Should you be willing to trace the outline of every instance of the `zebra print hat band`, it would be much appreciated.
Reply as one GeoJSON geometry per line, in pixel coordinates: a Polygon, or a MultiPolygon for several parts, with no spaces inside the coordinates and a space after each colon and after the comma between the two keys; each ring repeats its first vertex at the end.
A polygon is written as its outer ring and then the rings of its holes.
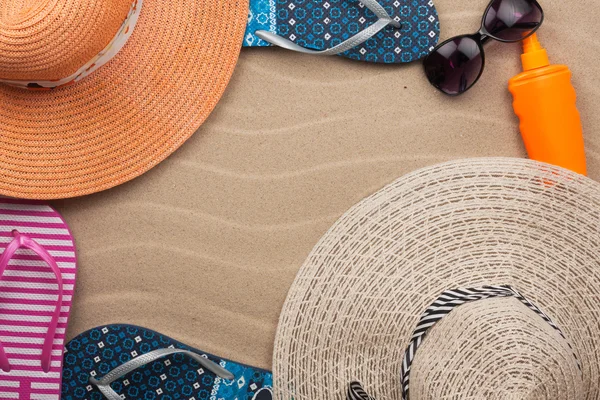
{"type": "Polygon", "coordinates": [[[485,301],[471,301],[485,296],[479,293],[465,297],[464,304],[435,324],[435,313],[429,314],[436,326],[428,331],[410,367],[409,400],[474,399],[600,400],[600,228],[600,184],[577,174],[530,160],[504,159],[468,159],[432,166],[406,175],[355,205],[328,230],[306,259],[290,289],[279,320],[273,354],[274,398],[302,400],[346,398],[364,400],[370,395],[382,400],[404,400],[402,362],[424,311],[448,289],[479,288],[495,297],[485,301]],[[517,292],[530,299],[558,324],[568,340],[518,297],[517,292]],[[354,380],[364,382],[366,391],[348,383],[354,380]],[[511,289],[501,286],[483,290],[485,285],[510,285],[511,289]]]}
{"type": "MultiPolygon", "coordinates": [[[[554,328],[563,339],[567,340],[560,328],[542,310],[512,287],[507,285],[500,286],[486,286],[479,288],[458,289],[445,291],[431,304],[421,316],[411,338],[410,343],[405,351],[401,369],[402,394],[404,400],[409,400],[410,369],[417,351],[431,328],[458,306],[475,301],[493,298],[514,297],[554,328]]],[[[360,382],[353,381],[349,385],[347,393],[347,400],[375,400],[363,388],[360,382]]],[[[570,343],[567,341],[568,346],[572,350],[578,366],[581,371],[579,360],[570,343]]]]}

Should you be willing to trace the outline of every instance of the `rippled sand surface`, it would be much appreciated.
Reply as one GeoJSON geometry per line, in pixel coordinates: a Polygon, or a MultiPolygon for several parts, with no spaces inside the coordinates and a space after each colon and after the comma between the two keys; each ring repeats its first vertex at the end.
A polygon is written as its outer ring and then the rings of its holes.
{"type": "MultiPolygon", "coordinates": [[[[295,274],[310,250],[332,223],[354,203],[411,170],[446,160],[479,156],[525,156],[506,81],[520,70],[518,45],[491,43],[486,46],[487,66],[480,83],[467,95],[452,99],[437,93],[425,80],[420,63],[402,67],[369,65],[338,58],[317,58],[275,49],[243,50],[237,71],[221,103],[198,133],[168,160],[140,178],[109,191],[83,198],[55,203],[73,229],[80,256],[80,269],[70,336],[97,325],[122,322],[146,326],[212,353],[268,368],[279,312],[295,274]]],[[[567,63],[573,71],[586,135],[590,176],[600,179],[600,98],[599,27],[595,0],[543,0],[548,18],[539,35],[555,63],[567,63]]],[[[475,31],[488,0],[436,0],[441,17],[443,38],[475,31]]]]}

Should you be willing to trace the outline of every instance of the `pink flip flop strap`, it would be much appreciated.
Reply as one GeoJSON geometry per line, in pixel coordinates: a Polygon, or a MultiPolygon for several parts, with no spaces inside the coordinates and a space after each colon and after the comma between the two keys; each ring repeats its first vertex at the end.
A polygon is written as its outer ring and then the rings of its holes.
{"type": "MultiPolygon", "coordinates": [[[[41,246],[31,238],[14,230],[13,233],[14,239],[9,243],[0,259],[0,280],[4,273],[6,268],[10,260],[18,249],[23,248],[27,248],[33,251],[49,265],[56,277],[58,284],[58,297],[56,307],[52,316],[45,338],[41,355],[41,365],[44,372],[49,372],[51,364],[51,355],[54,338],[56,331],[63,299],[63,289],[62,274],[60,269],[51,255],[41,246]]],[[[0,368],[6,372],[9,372],[11,368],[2,344],[0,341],[0,368]]]]}

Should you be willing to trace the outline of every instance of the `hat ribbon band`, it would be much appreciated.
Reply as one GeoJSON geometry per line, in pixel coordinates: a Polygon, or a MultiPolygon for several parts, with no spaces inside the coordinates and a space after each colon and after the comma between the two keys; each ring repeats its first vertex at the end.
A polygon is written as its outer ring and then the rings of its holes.
{"type": "Polygon", "coordinates": [[[133,0],[132,5],[123,23],[120,27],[116,35],[106,47],[73,74],[62,79],[49,81],[19,80],[8,80],[0,79],[0,82],[12,86],[26,89],[39,90],[49,90],[74,84],[88,76],[113,59],[125,45],[128,41],[132,34],[138,21],[142,6],[144,0],[133,0]]]}
{"type": "MultiPolygon", "coordinates": [[[[486,286],[478,288],[448,290],[442,293],[436,301],[431,304],[421,316],[411,338],[410,343],[405,352],[402,363],[401,370],[402,394],[404,400],[408,400],[409,396],[410,369],[418,348],[422,343],[428,332],[434,325],[451,312],[455,308],[469,302],[493,298],[514,297],[539,316],[558,332],[561,337],[566,340],[567,344],[573,353],[579,369],[581,371],[580,362],[572,347],[559,327],[542,310],[512,287],[507,285],[500,286],[486,286]]],[[[347,395],[347,400],[375,400],[363,388],[359,382],[354,381],[349,384],[347,395]]]]}

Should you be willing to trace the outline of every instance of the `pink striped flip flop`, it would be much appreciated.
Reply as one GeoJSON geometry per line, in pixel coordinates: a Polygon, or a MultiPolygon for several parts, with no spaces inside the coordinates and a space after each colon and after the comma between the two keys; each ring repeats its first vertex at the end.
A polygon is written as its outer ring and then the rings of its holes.
{"type": "Polygon", "coordinates": [[[0,197],[0,399],[39,400],[59,400],[61,392],[63,357],[66,330],[71,307],[76,275],[76,257],[73,239],[68,227],[60,215],[49,206],[34,202],[4,198],[0,197]]]}

